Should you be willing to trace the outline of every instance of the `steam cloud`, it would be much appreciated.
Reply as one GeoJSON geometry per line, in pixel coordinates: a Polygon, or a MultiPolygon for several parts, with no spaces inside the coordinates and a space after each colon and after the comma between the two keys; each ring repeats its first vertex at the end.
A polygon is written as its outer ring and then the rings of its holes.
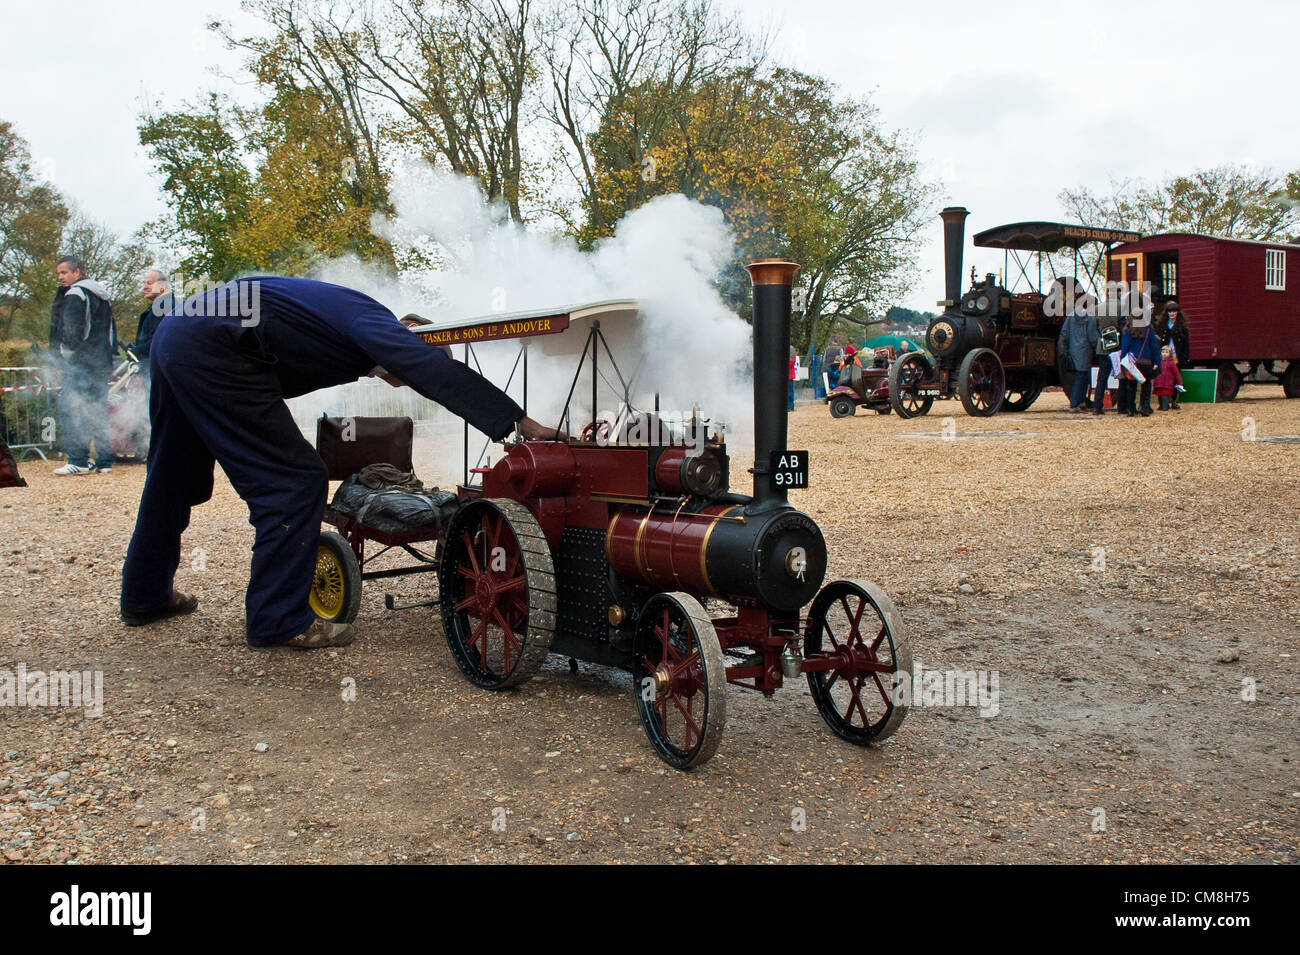
{"type": "MultiPolygon", "coordinates": [[[[703,416],[726,423],[728,439],[734,450],[752,446],[752,397],[749,326],[724,305],[713,282],[736,253],[721,211],[677,195],[657,197],[626,216],[591,253],[580,252],[571,240],[526,230],[486,200],[474,182],[414,162],[396,171],[391,193],[397,213],[393,220],[376,219],[374,229],[392,242],[402,260],[420,254],[439,268],[407,268],[397,281],[354,259],[333,261],[321,270],[320,278],[366,291],[400,315],[412,311],[441,323],[521,311],[562,308],[613,299],[637,299],[645,319],[641,322],[601,324],[622,375],[635,381],[629,396],[636,407],[649,410],[658,391],[663,410],[688,411],[698,402],[703,416]]],[[[416,458],[420,473],[448,484],[459,476],[459,437],[460,421],[406,389],[395,391],[375,381],[363,381],[291,401],[296,420],[307,429],[322,411],[334,414],[407,414],[431,424],[439,445],[433,466],[416,458]]],[[[531,339],[527,412],[545,423],[557,422],[577,366],[586,331],[577,327],[560,335],[531,339]]],[[[475,354],[489,379],[502,386],[519,349],[517,340],[474,345],[475,354]]],[[[599,411],[613,411],[622,395],[602,348],[599,411]]],[[[572,422],[579,429],[591,418],[589,372],[584,372],[575,394],[572,422]]],[[[471,466],[482,445],[471,440],[471,466]]],[[[510,393],[519,398],[518,375],[510,393]]]]}

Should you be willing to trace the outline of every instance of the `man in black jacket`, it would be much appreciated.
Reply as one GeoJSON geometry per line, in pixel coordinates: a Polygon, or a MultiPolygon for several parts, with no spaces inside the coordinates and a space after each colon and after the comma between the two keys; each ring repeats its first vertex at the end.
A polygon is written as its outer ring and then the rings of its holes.
{"type": "Polygon", "coordinates": [[[108,425],[107,402],[108,379],[117,345],[116,329],[107,290],[97,281],[86,277],[84,263],[77,256],[66,256],[57,261],[56,274],[62,287],[56,298],[51,314],[50,349],[63,370],[59,402],[60,440],[68,462],[53,473],[60,476],[110,472],[113,459],[108,425]],[[90,459],[90,447],[93,442],[95,459],[90,459]]]}
{"type": "Polygon", "coordinates": [[[154,268],[145,273],[143,292],[150,304],[141,315],[138,323],[135,341],[131,347],[139,362],[141,371],[147,374],[149,363],[149,353],[153,335],[162,317],[169,314],[174,303],[170,287],[170,280],[167,272],[154,268]]]}

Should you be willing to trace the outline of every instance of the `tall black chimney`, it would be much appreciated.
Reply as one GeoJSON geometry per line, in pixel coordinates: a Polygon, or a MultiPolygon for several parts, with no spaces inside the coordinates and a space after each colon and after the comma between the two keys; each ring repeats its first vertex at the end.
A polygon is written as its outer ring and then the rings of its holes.
{"type": "Polygon", "coordinates": [[[964,223],[969,213],[964,207],[948,207],[939,212],[944,224],[945,268],[945,300],[937,304],[944,306],[946,311],[952,311],[956,309],[962,293],[962,274],[964,239],[964,223]]]}
{"type": "Polygon", "coordinates": [[[789,340],[793,275],[800,266],[789,260],[769,258],[755,261],[747,266],[753,286],[754,425],[754,505],[779,505],[787,503],[787,489],[774,483],[770,470],[772,452],[786,450],[789,367],[789,340]]]}

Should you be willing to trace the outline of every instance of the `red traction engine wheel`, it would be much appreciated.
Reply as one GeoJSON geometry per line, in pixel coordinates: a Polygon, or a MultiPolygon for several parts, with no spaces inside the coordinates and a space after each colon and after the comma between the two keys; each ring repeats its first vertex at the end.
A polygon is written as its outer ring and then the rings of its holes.
{"type": "Polygon", "coordinates": [[[640,611],[635,642],[632,687],[638,712],[649,740],[662,759],[677,769],[688,769],[713,757],[723,736],[726,720],[726,664],[715,629],[698,600],[682,591],[655,594],[640,611]]]}
{"type": "Polygon", "coordinates": [[[445,539],[439,574],[443,630],[456,662],[470,682],[489,689],[503,689],[525,682],[538,671],[550,651],[554,633],[556,610],[556,587],[553,563],[548,545],[533,515],[519,503],[499,499],[482,499],[466,503],[453,517],[445,539]]]}
{"type": "Polygon", "coordinates": [[[911,694],[895,693],[896,682],[912,679],[912,652],[893,601],[875,583],[859,580],[839,580],[825,586],[811,604],[804,633],[804,668],[814,702],[827,725],[839,736],[860,746],[879,741],[893,734],[905,719],[911,694]]]}

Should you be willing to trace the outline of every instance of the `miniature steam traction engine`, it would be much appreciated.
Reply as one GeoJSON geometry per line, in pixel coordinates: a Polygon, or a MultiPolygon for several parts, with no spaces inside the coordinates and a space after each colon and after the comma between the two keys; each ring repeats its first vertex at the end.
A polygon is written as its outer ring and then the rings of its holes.
{"type": "Polygon", "coordinates": [[[1038,284],[1033,283],[1019,257],[1014,261],[1029,289],[1020,293],[1001,285],[992,273],[979,280],[972,273],[970,290],[961,294],[962,250],[967,209],[951,206],[940,213],[944,223],[945,253],[945,299],[939,303],[945,310],[928,324],[925,346],[935,359],[920,353],[905,354],[891,366],[888,385],[892,407],[903,418],[928,413],[935,397],[959,396],[968,415],[992,416],[1000,410],[1021,411],[1028,409],[1047,386],[1059,385],[1068,391],[1074,375],[1057,341],[1066,313],[1041,291],[1043,255],[1072,248],[1077,279],[1080,246],[1095,242],[1105,245],[1137,239],[1137,233],[1048,222],[1015,223],[986,230],[973,237],[974,246],[1003,249],[1005,253],[1031,252],[1039,254],[1038,284]]]}
{"type": "MultiPolygon", "coordinates": [[[[768,259],[752,263],[755,433],[754,496],[729,491],[730,463],[725,444],[696,418],[705,439],[689,450],[656,425],[650,441],[625,441],[631,432],[591,423],[579,439],[518,442],[472,486],[460,487],[461,504],[447,527],[440,554],[440,607],[446,639],[466,678],[490,690],[517,686],[535,675],[550,652],[628,670],[640,720],[659,757],[680,770],[699,765],[716,753],[725,725],[727,683],[772,695],[786,680],[804,674],[820,714],[837,735],[862,746],[895,733],[907,713],[894,684],[911,671],[910,649],[894,604],[879,587],[866,581],[840,580],[821,586],[827,567],[826,543],[814,520],[787,502],[787,488],[807,486],[807,454],[786,449],[787,352],[794,262],[768,259]],[[720,617],[707,612],[701,600],[728,605],[720,617]]],[[[596,325],[588,342],[593,355],[602,338],[596,325]]]]}

